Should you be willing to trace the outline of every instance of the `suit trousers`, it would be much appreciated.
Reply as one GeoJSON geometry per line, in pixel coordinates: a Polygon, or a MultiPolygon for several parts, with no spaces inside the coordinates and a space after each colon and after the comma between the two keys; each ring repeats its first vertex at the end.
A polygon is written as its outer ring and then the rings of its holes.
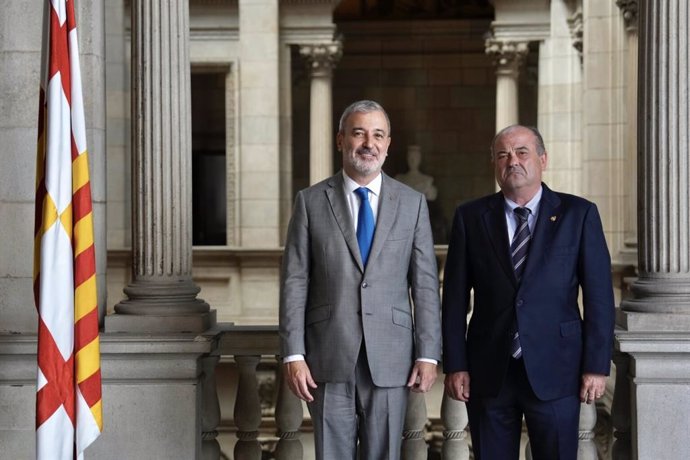
{"type": "Polygon", "coordinates": [[[400,460],[400,455],[403,426],[406,411],[408,391],[407,387],[377,387],[373,383],[363,345],[351,380],[343,383],[317,382],[317,388],[313,391],[314,401],[308,404],[314,427],[316,460],[400,460]]]}
{"type": "Polygon", "coordinates": [[[578,431],[580,404],[578,394],[547,401],[539,400],[533,392],[526,373],[523,359],[511,359],[507,375],[498,395],[494,397],[471,397],[467,405],[473,449],[476,460],[518,460],[519,454],[523,415],[527,426],[533,460],[576,460],[577,456],[578,431]]]}

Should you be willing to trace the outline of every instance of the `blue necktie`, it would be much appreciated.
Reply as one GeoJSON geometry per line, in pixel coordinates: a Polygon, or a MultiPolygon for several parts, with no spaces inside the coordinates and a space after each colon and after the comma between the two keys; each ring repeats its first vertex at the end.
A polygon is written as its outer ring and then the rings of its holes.
{"type": "Polygon", "coordinates": [[[359,247],[363,265],[366,266],[373,238],[375,226],[373,212],[369,202],[368,196],[369,190],[365,187],[360,187],[354,191],[360,199],[360,206],[358,214],[358,222],[356,232],[359,247]]]}
{"type": "MultiPolygon", "coordinates": [[[[531,238],[528,222],[528,217],[531,211],[527,208],[522,207],[518,207],[513,210],[516,220],[517,227],[510,247],[514,270],[516,277],[519,283],[525,268],[527,255],[531,238]]],[[[514,323],[513,328],[510,351],[513,358],[517,359],[523,356],[516,323],[514,323]]]]}

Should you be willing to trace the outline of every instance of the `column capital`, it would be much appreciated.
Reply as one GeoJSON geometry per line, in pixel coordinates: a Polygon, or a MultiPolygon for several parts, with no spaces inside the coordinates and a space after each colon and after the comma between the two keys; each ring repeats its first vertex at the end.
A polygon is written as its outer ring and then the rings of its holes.
{"type": "Polygon", "coordinates": [[[583,33],[584,29],[583,24],[583,15],[581,7],[578,7],[577,9],[567,20],[568,25],[571,36],[573,46],[578,52],[580,59],[582,59],[583,47],[583,33]]]}
{"type": "Polygon", "coordinates": [[[625,23],[626,29],[629,31],[636,31],[638,27],[638,0],[616,0],[615,3],[621,10],[625,23]]]}
{"type": "Polygon", "coordinates": [[[492,37],[485,40],[485,48],[486,54],[491,55],[495,58],[494,63],[498,72],[517,72],[521,66],[529,51],[529,41],[500,40],[492,37]]]}
{"type": "Polygon", "coordinates": [[[342,55],[342,43],[339,39],[328,43],[307,44],[299,46],[300,55],[305,59],[309,70],[312,77],[317,77],[330,76],[333,69],[342,55]]]}

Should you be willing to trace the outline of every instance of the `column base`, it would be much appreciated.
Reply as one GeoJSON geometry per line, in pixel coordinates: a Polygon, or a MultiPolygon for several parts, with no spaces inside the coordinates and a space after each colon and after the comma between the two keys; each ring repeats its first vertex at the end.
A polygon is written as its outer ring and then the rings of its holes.
{"type": "Polygon", "coordinates": [[[616,330],[616,347],[631,356],[631,364],[629,374],[631,389],[631,422],[632,458],[647,459],[655,458],[673,460],[690,459],[690,443],[677,441],[686,438],[690,428],[690,420],[687,416],[690,411],[690,332],[635,332],[616,330]]]}
{"type": "MultiPolygon", "coordinates": [[[[633,311],[626,311],[621,309],[617,309],[616,324],[623,329],[630,332],[686,332],[690,331],[690,314],[678,313],[657,313],[633,311]]],[[[624,306],[632,301],[627,300],[623,302],[624,306]]]]}
{"type": "Polygon", "coordinates": [[[211,310],[204,313],[185,315],[145,315],[123,314],[116,313],[105,317],[104,324],[104,328],[106,332],[111,333],[134,332],[132,333],[182,333],[186,332],[199,333],[206,331],[216,325],[216,310],[211,310]]]}

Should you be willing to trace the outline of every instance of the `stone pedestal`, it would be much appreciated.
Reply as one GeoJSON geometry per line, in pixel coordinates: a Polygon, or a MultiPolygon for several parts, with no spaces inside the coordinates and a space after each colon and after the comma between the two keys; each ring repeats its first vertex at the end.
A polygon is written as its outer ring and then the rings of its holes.
{"type": "MultiPolygon", "coordinates": [[[[210,352],[214,345],[213,337],[193,334],[145,335],[123,334],[101,334],[101,366],[103,389],[104,432],[86,451],[86,457],[107,460],[157,458],[187,460],[201,457],[202,434],[201,430],[202,398],[201,378],[202,368],[200,358],[210,352]]],[[[0,433],[1,458],[35,458],[35,388],[36,335],[0,335],[0,400],[12,402],[8,413],[2,410],[0,433]]]]}

